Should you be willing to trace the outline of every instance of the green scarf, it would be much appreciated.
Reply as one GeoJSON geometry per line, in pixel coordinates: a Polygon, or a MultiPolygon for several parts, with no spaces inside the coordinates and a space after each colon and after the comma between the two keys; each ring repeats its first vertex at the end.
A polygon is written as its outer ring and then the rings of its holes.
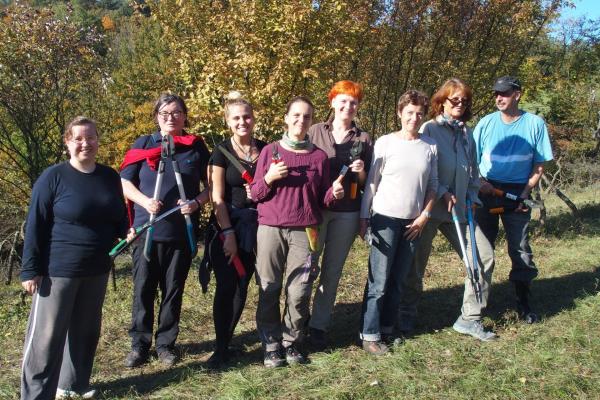
{"type": "Polygon", "coordinates": [[[295,141],[290,138],[287,133],[285,131],[282,137],[282,142],[287,146],[293,149],[294,150],[304,150],[309,149],[312,145],[310,138],[306,135],[304,140],[300,141],[295,141]]]}

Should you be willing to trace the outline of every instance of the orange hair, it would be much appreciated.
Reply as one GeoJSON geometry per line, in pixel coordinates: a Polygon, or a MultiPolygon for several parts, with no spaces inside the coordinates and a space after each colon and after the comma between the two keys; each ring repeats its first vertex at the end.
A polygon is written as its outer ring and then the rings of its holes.
{"type": "Polygon", "coordinates": [[[335,83],[332,87],[328,95],[329,102],[331,103],[334,98],[339,94],[345,94],[356,98],[360,103],[363,98],[363,88],[362,84],[353,81],[347,80],[343,80],[335,83]]]}

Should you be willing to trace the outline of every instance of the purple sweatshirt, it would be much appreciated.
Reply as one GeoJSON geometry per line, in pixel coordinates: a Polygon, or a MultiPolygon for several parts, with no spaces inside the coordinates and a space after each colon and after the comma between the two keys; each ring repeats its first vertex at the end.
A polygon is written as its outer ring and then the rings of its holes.
{"type": "Polygon", "coordinates": [[[302,227],[321,223],[322,219],[320,208],[329,206],[335,201],[333,196],[332,189],[329,185],[329,164],[327,154],[315,146],[309,153],[296,153],[285,149],[276,141],[264,147],[259,157],[253,182],[250,186],[252,199],[257,202],[258,218],[259,224],[280,227],[302,227]],[[288,176],[272,183],[271,188],[266,184],[264,177],[268,170],[272,161],[273,146],[277,146],[277,150],[282,160],[288,168],[288,176]]]}

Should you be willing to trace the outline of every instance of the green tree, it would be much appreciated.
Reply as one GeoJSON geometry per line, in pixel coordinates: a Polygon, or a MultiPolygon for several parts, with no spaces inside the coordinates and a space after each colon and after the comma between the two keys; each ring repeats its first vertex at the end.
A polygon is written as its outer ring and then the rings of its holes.
{"type": "Polygon", "coordinates": [[[23,4],[18,3],[4,10],[4,16],[0,22],[0,117],[0,153],[3,169],[0,179],[7,194],[13,194],[17,203],[26,204],[30,189],[41,172],[48,166],[62,159],[63,147],[61,135],[70,118],[89,109],[86,97],[96,93],[104,77],[101,61],[94,49],[103,37],[92,29],[81,28],[72,23],[69,18],[59,19],[48,9],[34,9],[23,4]]]}

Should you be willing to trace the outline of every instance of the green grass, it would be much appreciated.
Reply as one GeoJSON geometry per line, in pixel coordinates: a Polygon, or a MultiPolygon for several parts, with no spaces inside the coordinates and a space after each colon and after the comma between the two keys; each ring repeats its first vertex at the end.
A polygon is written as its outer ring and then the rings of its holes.
{"type": "MultiPolygon", "coordinates": [[[[565,205],[552,195],[547,198],[548,218],[545,228],[534,222],[533,249],[540,273],[534,284],[534,302],[543,319],[540,324],[526,325],[518,321],[514,310],[513,288],[507,281],[509,263],[504,244],[499,243],[490,305],[485,322],[500,335],[500,341],[483,343],[454,332],[451,325],[459,313],[462,295],[463,269],[458,258],[438,236],[427,272],[416,335],[392,353],[378,359],[365,354],[356,344],[361,299],[365,281],[367,248],[357,241],[347,262],[340,286],[332,330],[333,350],[312,355],[308,365],[269,370],[262,367],[262,355],[255,331],[254,315],[257,292],[254,284],[234,341],[244,352],[229,369],[213,373],[204,367],[214,339],[212,323],[212,282],[208,294],[201,294],[195,270],[191,271],[185,295],[179,344],[183,355],[182,362],[168,370],[155,360],[141,369],[127,370],[121,364],[130,347],[127,332],[130,317],[131,285],[129,260],[122,256],[117,273],[117,292],[109,287],[104,310],[103,331],[97,354],[92,381],[106,399],[246,399],[279,398],[389,399],[406,398],[441,399],[587,399],[600,398],[600,240],[600,186],[566,192],[580,209],[581,223],[574,223],[565,205]]],[[[31,299],[21,303],[18,284],[0,288],[0,399],[18,398],[19,374],[23,337],[31,299]]]]}

